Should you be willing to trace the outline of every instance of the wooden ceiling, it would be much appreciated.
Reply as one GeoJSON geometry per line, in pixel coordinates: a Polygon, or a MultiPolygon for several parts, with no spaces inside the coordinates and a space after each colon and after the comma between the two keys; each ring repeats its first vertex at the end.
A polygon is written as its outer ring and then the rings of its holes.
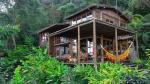
{"type": "MultiPolygon", "coordinates": [[[[115,36],[115,28],[116,26],[109,24],[96,21],[96,33],[99,38],[102,34],[104,37],[110,38],[114,38],[115,36]]],[[[83,37],[92,37],[93,33],[93,22],[91,22],[85,25],[80,26],[80,35],[81,39],[83,37]]],[[[72,29],[62,33],[58,34],[60,36],[68,37],[77,38],[77,34],[78,36],[77,31],[77,26],[72,29]]],[[[121,28],[118,27],[117,32],[118,30],[118,36],[129,35],[133,35],[134,33],[134,32],[127,29],[121,28]]]]}

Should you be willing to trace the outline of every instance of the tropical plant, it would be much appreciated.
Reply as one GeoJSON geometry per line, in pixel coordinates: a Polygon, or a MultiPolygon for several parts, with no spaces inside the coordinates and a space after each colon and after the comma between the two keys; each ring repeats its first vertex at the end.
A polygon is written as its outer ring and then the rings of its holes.
{"type": "Polygon", "coordinates": [[[112,83],[117,84],[122,82],[124,74],[126,74],[128,70],[128,68],[120,64],[105,63],[103,64],[101,64],[98,68],[98,72],[94,75],[88,78],[86,79],[88,79],[90,84],[111,84],[112,83]]]}
{"type": "Polygon", "coordinates": [[[149,69],[150,70],[150,53],[150,49],[146,49],[145,55],[146,53],[147,58],[149,58],[149,59],[146,60],[148,60],[146,64],[147,69],[149,69]]]}
{"type": "MultiPolygon", "coordinates": [[[[59,62],[55,59],[48,57],[47,53],[41,49],[38,49],[34,48],[34,52],[36,53],[32,54],[31,54],[27,56],[27,60],[26,61],[22,61],[22,65],[20,71],[20,75],[22,79],[20,79],[24,81],[23,82],[28,84],[37,83],[43,84],[44,83],[48,84],[50,83],[55,84],[59,84],[63,81],[61,81],[61,76],[62,78],[63,74],[67,73],[68,69],[65,65],[59,62]]],[[[17,73],[12,77],[14,77],[12,81],[15,81],[15,75],[19,74],[17,73]]]]}
{"type": "Polygon", "coordinates": [[[22,65],[21,64],[20,60],[26,60],[26,58],[25,57],[30,54],[33,53],[29,46],[23,45],[18,45],[15,49],[9,50],[7,51],[3,57],[1,57],[0,62],[1,60],[0,67],[0,71],[1,73],[0,74],[3,79],[6,79],[3,81],[8,81],[12,78],[13,72],[18,65],[22,65]]]}
{"type": "Polygon", "coordinates": [[[12,80],[11,83],[14,84],[23,84],[23,79],[21,77],[20,73],[21,67],[19,66],[15,69],[14,74],[16,75],[14,75],[12,80]]]}
{"type": "Polygon", "coordinates": [[[75,77],[76,75],[80,80],[79,84],[80,82],[80,84],[84,84],[83,81],[86,82],[88,82],[90,84],[118,84],[123,83],[128,84],[128,82],[133,83],[138,83],[136,82],[139,81],[138,82],[141,81],[141,83],[147,83],[147,79],[145,79],[144,75],[143,77],[143,72],[140,72],[136,69],[130,69],[130,68],[125,66],[121,64],[106,63],[102,63],[104,64],[100,64],[98,67],[98,71],[96,72],[95,70],[94,72],[94,68],[88,65],[88,66],[79,65],[74,68],[75,77]],[[136,78],[140,79],[138,80],[135,81],[135,77],[136,78]],[[132,79],[132,80],[127,79],[129,78],[132,79]],[[132,81],[133,79],[134,81],[132,81]]]}
{"type": "Polygon", "coordinates": [[[68,3],[64,5],[59,7],[58,10],[62,12],[63,15],[64,13],[64,17],[65,17],[72,13],[76,10],[76,8],[75,4],[74,4],[70,2],[71,3],[68,3]]]}
{"type": "Polygon", "coordinates": [[[87,81],[88,83],[88,77],[91,77],[94,73],[94,68],[89,65],[77,65],[73,70],[75,75],[74,76],[77,81],[82,84],[86,83],[87,81]]]}
{"type": "Polygon", "coordinates": [[[16,26],[10,25],[6,25],[4,26],[0,26],[0,51],[4,51],[2,50],[7,49],[8,42],[9,38],[12,38],[13,41],[13,45],[11,42],[11,46],[12,45],[16,46],[15,37],[13,36],[19,32],[19,28],[16,24],[16,26]]]}

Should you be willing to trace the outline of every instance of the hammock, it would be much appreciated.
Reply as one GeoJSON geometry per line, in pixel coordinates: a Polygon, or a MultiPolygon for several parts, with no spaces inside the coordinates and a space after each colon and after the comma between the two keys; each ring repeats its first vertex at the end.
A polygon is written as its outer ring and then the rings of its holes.
{"type": "Polygon", "coordinates": [[[116,56],[109,52],[105,49],[104,48],[101,44],[101,46],[103,50],[104,50],[106,54],[106,58],[111,61],[113,62],[118,61],[124,61],[129,55],[129,50],[133,43],[133,41],[128,48],[126,48],[128,49],[123,52],[125,53],[120,54],[122,55],[116,56]]]}

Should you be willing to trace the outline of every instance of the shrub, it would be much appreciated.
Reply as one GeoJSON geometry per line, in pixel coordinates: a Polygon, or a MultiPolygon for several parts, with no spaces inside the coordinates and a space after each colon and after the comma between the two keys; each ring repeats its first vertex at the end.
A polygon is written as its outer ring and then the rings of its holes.
{"type": "Polygon", "coordinates": [[[77,82],[78,80],[78,83],[83,84],[87,84],[88,82],[88,78],[92,76],[94,73],[94,68],[89,65],[78,65],[73,69],[74,75],[75,73],[74,77],[77,82]]]}
{"type": "Polygon", "coordinates": [[[148,84],[149,82],[148,83],[149,79],[150,78],[146,78],[149,77],[145,75],[147,74],[144,74],[144,73],[137,70],[131,70],[129,73],[124,76],[124,83],[127,84],[148,84]]]}
{"type": "Polygon", "coordinates": [[[97,71],[94,75],[90,75],[92,76],[87,78],[88,79],[90,84],[112,84],[110,83],[116,84],[120,84],[118,83],[122,82],[123,77],[124,73],[125,75],[128,69],[124,66],[120,64],[106,63],[102,63],[104,64],[99,65],[98,69],[98,73],[97,71]]]}
{"type": "MultiPolygon", "coordinates": [[[[41,49],[34,49],[35,53],[33,54],[31,54],[27,56],[27,60],[26,61],[22,61],[22,65],[20,70],[21,80],[23,80],[24,83],[31,84],[36,83],[43,84],[47,83],[54,84],[60,84],[61,82],[61,78],[63,75],[64,74],[68,72],[68,67],[63,64],[59,62],[55,59],[48,57],[49,56],[45,53],[42,52],[45,52],[41,49]]],[[[15,81],[15,79],[16,78],[13,78],[14,80],[11,81],[15,81]]],[[[16,75],[15,73],[14,75],[16,75]]]]}
{"type": "Polygon", "coordinates": [[[149,58],[146,64],[147,69],[149,69],[150,71],[150,49],[146,49],[146,52],[145,53],[148,58],[149,58]]]}
{"type": "Polygon", "coordinates": [[[21,77],[20,73],[21,67],[19,65],[15,70],[13,78],[11,83],[14,84],[23,84],[23,79],[21,77]]]}
{"type": "Polygon", "coordinates": [[[1,71],[0,75],[7,81],[9,81],[12,77],[13,73],[15,69],[18,65],[22,65],[21,64],[20,60],[26,60],[26,58],[25,57],[30,54],[33,53],[30,47],[25,45],[19,45],[15,48],[17,49],[13,49],[8,51],[7,52],[4,57],[1,57],[0,62],[1,62],[0,65],[0,73],[1,71]]]}
{"type": "MultiPolygon", "coordinates": [[[[116,64],[107,62],[107,63],[100,64],[98,67],[98,71],[96,71],[98,72],[94,71],[93,67],[89,66],[90,65],[85,66],[81,65],[76,66],[74,69],[75,77],[76,75],[79,80],[77,81],[85,81],[89,83],[90,84],[118,84],[122,83],[125,84],[123,83],[128,84],[128,83],[130,84],[137,83],[137,81],[140,82],[138,81],[143,81],[139,83],[146,83],[147,79],[143,79],[145,78],[143,75],[143,73],[138,71],[139,70],[134,70],[121,64],[116,64]],[[137,78],[139,79],[135,81],[135,78],[137,78]],[[130,78],[131,80],[128,79],[130,78]]],[[[80,82],[80,84],[86,84],[81,82],[80,82]]]]}

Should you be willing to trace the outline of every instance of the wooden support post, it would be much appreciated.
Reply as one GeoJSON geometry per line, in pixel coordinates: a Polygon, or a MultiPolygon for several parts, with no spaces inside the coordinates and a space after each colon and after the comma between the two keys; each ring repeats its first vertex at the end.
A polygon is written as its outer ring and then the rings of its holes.
{"type": "Polygon", "coordinates": [[[56,42],[56,36],[54,36],[54,47],[53,51],[54,50],[53,54],[55,57],[56,53],[56,46],[55,48],[56,42]]]}
{"type": "Polygon", "coordinates": [[[100,11],[100,19],[102,22],[103,15],[102,11],[100,11]]]}
{"type": "Polygon", "coordinates": [[[73,56],[72,45],[71,38],[69,36],[69,53],[72,57],[73,56]]]}
{"type": "Polygon", "coordinates": [[[48,43],[47,52],[49,56],[50,54],[50,37],[48,35],[48,43]]]}
{"type": "Polygon", "coordinates": [[[77,45],[77,49],[78,59],[78,63],[80,63],[80,26],[78,26],[78,38],[77,42],[78,40],[77,45]]]}
{"type": "Polygon", "coordinates": [[[41,34],[39,34],[39,46],[41,46],[41,34]]]}
{"type": "Polygon", "coordinates": [[[93,53],[94,51],[93,56],[94,65],[96,72],[97,70],[97,53],[96,44],[97,46],[96,37],[96,22],[94,18],[93,23],[93,51],[94,49],[93,53]]]}
{"type": "Polygon", "coordinates": [[[50,41],[51,41],[50,44],[51,47],[50,50],[51,55],[54,56],[54,36],[51,36],[50,41]]]}
{"type": "Polygon", "coordinates": [[[129,45],[128,46],[128,42],[129,40],[127,38],[126,43],[126,49],[127,49],[129,45]]]}
{"type": "Polygon", "coordinates": [[[138,32],[136,32],[136,46],[137,56],[139,59],[139,51],[138,38],[138,32]]]}
{"type": "MultiPolygon", "coordinates": [[[[104,52],[102,48],[101,49],[101,61],[103,64],[104,60],[104,52]]],[[[103,35],[101,35],[101,37],[100,41],[102,46],[103,46],[103,35]]]]}
{"type": "Polygon", "coordinates": [[[123,53],[122,48],[122,42],[121,40],[120,47],[121,55],[123,53]]]}
{"type": "Polygon", "coordinates": [[[117,28],[115,28],[115,44],[116,52],[116,56],[118,56],[118,35],[117,28]]]}
{"type": "Polygon", "coordinates": [[[87,57],[86,61],[88,61],[88,37],[86,40],[86,49],[87,57]]]}

